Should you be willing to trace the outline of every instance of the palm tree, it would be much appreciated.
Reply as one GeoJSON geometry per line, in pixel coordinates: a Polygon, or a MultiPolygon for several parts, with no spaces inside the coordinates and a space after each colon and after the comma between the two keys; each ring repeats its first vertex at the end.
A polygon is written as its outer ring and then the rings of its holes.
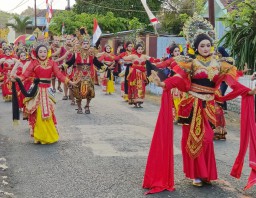
{"type": "Polygon", "coordinates": [[[228,28],[225,35],[220,39],[219,43],[222,43],[224,47],[230,49],[231,55],[235,58],[237,67],[242,70],[246,62],[252,71],[256,71],[256,55],[255,57],[256,51],[256,14],[255,10],[256,4],[255,0],[248,0],[237,5],[237,10],[234,10],[227,15],[223,20],[228,28]]]}
{"type": "Polygon", "coordinates": [[[12,23],[6,23],[6,26],[10,26],[18,33],[22,33],[22,34],[26,33],[26,27],[31,24],[32,24],[32,22],[28,16],[24,18],[23,19],[16,15],[14,17],[13,15],[13,19],[16,21],[12,23]]]}

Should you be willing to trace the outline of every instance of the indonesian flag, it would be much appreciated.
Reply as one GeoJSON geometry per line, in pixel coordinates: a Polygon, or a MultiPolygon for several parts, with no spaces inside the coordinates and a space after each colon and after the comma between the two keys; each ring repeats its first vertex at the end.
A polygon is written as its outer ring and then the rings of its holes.
{"type": "Polygon", "coordinates": [[[158,24],[160,22],[158,20],[151,11],[148,6],[146,0],[141,0],[142,3],[147,13],[151,23],[154,25],[158,24]]]}
{"type": "Polygon", "coordinates": [[[94,23],[93,36],[93,45],[96,44],[96,43],[100,37],[102,33],[102,32],[100,28],[96,19],[94,19],[94,23]]]}

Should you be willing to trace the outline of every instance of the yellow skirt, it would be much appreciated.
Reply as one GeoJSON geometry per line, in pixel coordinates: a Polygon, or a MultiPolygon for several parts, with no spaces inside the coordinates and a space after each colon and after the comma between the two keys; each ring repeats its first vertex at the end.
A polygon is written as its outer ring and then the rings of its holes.
{"type": "Polygon", "coordinates": [[[45,120],[42,119],[41,109],[40,104],[37,110],[36,121],[34,129],[34,139],[35,143],[39,142],[42,144],[49,144],[54,143],[58,141],[59,137],[56,127],[53,121],[52,117],[49,118],[45,120]]]}
{"type": "Polygon", "coordinates": [[[176,97],[176,98],[173,99],[174,106],[175,110],[175,117],[177,121],[178,118],[179,105],[181,100],[181,99],[176,97]]]}
{"type": "Polygon", "coordinates": [[[110,93],[114,93],[115,91],[114,81],[111,79],[110,81],[108,78],[107,87],[107,91],[105,92],[110,93]]]}

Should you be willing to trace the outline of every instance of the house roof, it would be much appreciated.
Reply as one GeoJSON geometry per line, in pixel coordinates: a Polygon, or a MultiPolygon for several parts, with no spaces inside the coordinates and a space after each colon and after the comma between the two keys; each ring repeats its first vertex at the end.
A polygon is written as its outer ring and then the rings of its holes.
{"type": "Polygon", "coordinates": [[[230,5],[234,2],[238,0],[220,0],[220,1],[227,10],[229,12],[236,9],[237,7],[234,5],[230,5]]]}
{"type": "MultiPolygon", "coordinates": [[[[34,8],[30,7],[29,7],[20,14],[23,16],[27,16],[34,17],[34,8]]],[[[37,17],[45,17],[46,15],[47,9],[37,9],[37,17]]],[[[57,12],[62,11],[60,10],[53,9],[53,14],[57,12]]]]}

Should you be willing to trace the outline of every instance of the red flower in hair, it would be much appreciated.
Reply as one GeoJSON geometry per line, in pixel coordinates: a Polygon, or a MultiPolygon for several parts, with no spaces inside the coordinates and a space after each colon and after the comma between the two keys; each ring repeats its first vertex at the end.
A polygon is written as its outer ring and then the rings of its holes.
{"type": "Polygon", "coordinates": [[[168,54],[172,53],[170,52],[170,48],[168,46],[166,49],[167,54],[168,54]]]}

